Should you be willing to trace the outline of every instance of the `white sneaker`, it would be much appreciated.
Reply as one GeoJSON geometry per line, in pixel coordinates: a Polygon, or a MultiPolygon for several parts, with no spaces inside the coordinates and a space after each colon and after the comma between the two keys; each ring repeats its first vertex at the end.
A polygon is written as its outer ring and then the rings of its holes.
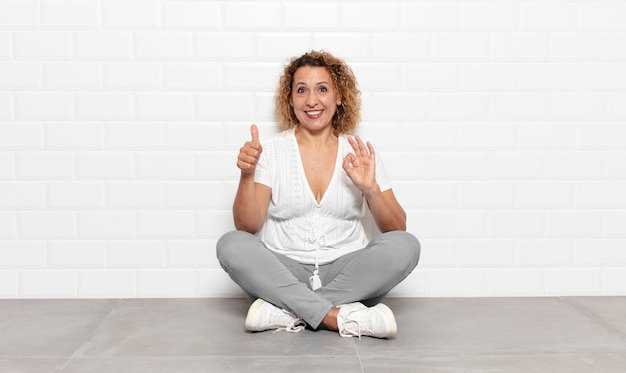
{"type": "Polygon", "coordinates": [[[342,337],[363,336],[369,336],[379,338],[389,338],[395,335],[397,331],[397,326],[394,315],[390,308],[381,303],[369,308],[358,302],[339,306],[339,311],[337,320],[338,324],[339,333],[342,337]]]}
{"type": "Polygon", "coordinates": [[[290,312],[279,308],[261,299],[257,299],[249,308],[245,322],[246,329],[250,331],[260,331],[273,330],[277,331],[284,330],[288,332],[299,332],[305,329],[305,322],[290,312]]]}

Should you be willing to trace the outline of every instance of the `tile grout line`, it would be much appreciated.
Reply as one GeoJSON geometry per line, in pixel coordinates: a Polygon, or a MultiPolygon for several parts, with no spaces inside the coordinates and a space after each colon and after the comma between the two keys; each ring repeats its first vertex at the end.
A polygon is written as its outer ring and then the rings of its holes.
{"type": "Polygon", "coordinates": [[[357,344],[354,338],[352,338],[352,340],[355,350],[357,359],[359,363],[360,368],[362,373],[366,373],[365,372],[361,358],[359,352],[357,344]]]}
{"type": "Polygon", "coordinates": [[[90,334],[86,337],[82,343],[80,343],[72,354],[62,366],[58,373],[62,373],[70,362],[76,357],[76,355],[83,345],[88,342],[97,330],[101,327],[104,322],[118,306],[121,303],[122,299],[116,299],[114,304],[106,314],[100,321],[93,329],[90,334]]]}

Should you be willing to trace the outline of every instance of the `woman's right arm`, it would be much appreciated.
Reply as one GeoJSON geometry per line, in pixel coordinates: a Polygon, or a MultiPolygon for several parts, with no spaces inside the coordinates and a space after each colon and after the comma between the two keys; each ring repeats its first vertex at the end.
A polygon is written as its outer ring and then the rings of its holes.
{"type": "Polygon", "coordinates": [[[271,194],[271,188],[265,185],[254,182],[254,174],[262,149],[259,139],[258,128],[252,124],[251,129],[252,141],[247,141],[240,150],[238,157],[237,164],[241,171],[240,180],[233,207],[234,222],[236,229],[248,232],[254,234],[260,230],[264,222],[271,194]]]}

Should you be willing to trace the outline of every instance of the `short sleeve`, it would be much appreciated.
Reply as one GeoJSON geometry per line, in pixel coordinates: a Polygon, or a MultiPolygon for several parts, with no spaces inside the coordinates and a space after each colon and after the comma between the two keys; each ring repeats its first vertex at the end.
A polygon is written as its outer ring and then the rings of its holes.
{"type": "Polygon", "coordinates": [[[380,153],[376,152],[376,180],[380,187],[381,191],[385,191],[391,189],[391,184],[388,178],[386,170],[383,162],[381,158],[380,153]]]}
{"type": "Polygon", "coordinates": [[[270,170],[269,159],[266,151],[264,147],[264,151],[260,155],[259,160],[256,166],[255,171],[254,180],[258,183],[263,184],[271,188],[272,187],[270,170]]]}

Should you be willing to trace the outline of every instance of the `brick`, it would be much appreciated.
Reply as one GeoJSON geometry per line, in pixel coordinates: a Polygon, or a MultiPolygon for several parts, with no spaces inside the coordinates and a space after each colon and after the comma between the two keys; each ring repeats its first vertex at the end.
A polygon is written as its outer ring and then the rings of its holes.
{"type": "Polygon", "coordinates": [[[517,127],[517,139],[519,148],[524,149],[558,149],[562,150],[573,149],[577,147],[576,125],[571,123],[562,123],[546,122],[544,123],[540,122],[538,123],[525,123],[517,127]]]}
{"type": "Polygon", "coordinates": [[[45,187],[43,182],[0,182],[0,209],[17,209],[21,210],[28,209],[43,209],[45,205],[45,187]]]}
{"type": "Polygon", "coordinates": [[[432,269],[429,273],[429,292],[430,296],[485,296],[487,283],[486,280],[486,271],[482,269],[432,269]]]}
{"type": "Polygon", "coordinates": [[[581,90],[586,91],[602,92],[607,91],[624,91],[626,88],[626,64],[622,63],[587,63],[579,65],[578,74],[578,83],[581,90]]]}
{"type": "Polygon", "coordinates": [[[626,152],[607,152],[605,157],[606,176],[611,179],[626,179],[626,168],[622,166],[626,163],[626,152]]]}
{"type": "Polygon", "coordinates": [[[280,76],[282,68],[275,63],[269,64],[263,64],[257,63],[253,64],[243,63],[230,63],[225,65],[225,88],[229,90],[246,90],[244,91],[254,90],[273,91],[276,86],[279,75],[280,76]]]}
{"type": "Polygon", "coordinates": [[[284,3],[284,17],[285,27],[291,30],[295,30],[304,29],[308,31],[325,30],[333,30],[339,27],[341,20],[341,5],[336,3],[303,2],[305,3],[284,3]],[[324,14],[324,17],[304,17],[301,15],[308,15],[310,14],[324,14]]]}
{"type": "Polygon", "coordinates": [[[553,63],[531,63],[520,65],[520,89],[527,91],[575,91],[577,82],[577,68],[575,64],[553,63]]]}
{"type": "Polygon", "coordinates": [[[224,233],[235,229],[231,209],[226,210],[219,210],[203,212],[199,212],[197,218],[197,227],[198,237],[216,239],[222,236],[224,233]]]}
{"type": "Polygon", "coordinates": [[[401,11],[402,27],[405,29],[412,29],[428,31],[443,31],[447,30],[452,31],[458,30],[460,26],[460,7],[458,3],[412,2],[403,2],[401,11]]]}
{"type": "Polygon", "coordinates": [[[430,295],[428,272],[418,271],[414,271],[401,282],[400,284],[390,291],[389,296],[392,297],[414,297],[421,296],[425,297],[430,295]]]}
{"type": "Polygon", "coordinates": [[[524,209],[531,209],[536,208],[540,209],[561,208],[573,208],[573,184],[570,182],[548,181],[521,181],[516,184],[515,193],[516,207],[524,209]]]}
{"type": "Polygon", "coordinates": [[[603,172],[603,154],[599,152],[578,152],[560,151],[558,152],[550,152],[546,154],[545,166],[547,177],[554,179],[564,179],[585,180],[602,178],[603,172]]]}
{"type": "Polygon", "coordinates": [[[609,38],[608,34],[600,33],[573,32],[569,33],[553,33],[551,37],[550,49],[552,61],[590,61],[594,62],[603,61],[607,61],[609,56],[609,38]]]}
{"type": "Polygon", "coordinates": [[[465,64],[461,70],[461,89],[465,91],[513,91],[517,89],[518,73],[518,67],[513,64],[490,63],[465,64]]]}
{"type": "Polygon", "coordinates": [[[16,94],[15,105],[16,110],[15,115],[17,119],[26,120],[60,120],[73,119],[73,98],[71,93],[53,92],[25,92],[16,94]]]}
{"type": "Polygon", "coordinates": [[[487,296],[541,296],[545,295],[545,289],[544,270],[540,269],[491,269],[487,270],[487,296]]]}
{"type": "Polygon", "coordinates": [[[254,52],[255,59],[284,60],[293,56],[299,56],[306,52],[311,43],[312,37],[311,33],[303,32],[291,32],[287,33],[281,32],[265,32],[256,34],[254,52]]]}
{"type": "Polygon", "coordinates": [[[102,241],[62,241],[57,240],[48,242],[48,264],[49,268],[73,268],[78,269],[101,268],[107,265],[106,243],[102,241]]]}
{"type": "Polygon", "coordinates": [[[411,180],[428,178],[428,159],[426,154],[417,152],[411,153],[410,160],[411,158],[411,167],[407,168],[405,163],[407,158],[407,152],[391,152],[389,151],[384,153],[384,166],[387,172],[388,177],[398,180],[411,180]]]}
{"type": "Polygon", "coordinates": [[[187,60],[191,58],[193,53],[193,34],[186,32],[138,32],[135,37],[135,53],[137,58],[142,59],[172,60],[179,59],[187,60]]]}
{"type": "Polygon", "coordinates": [[[164,266],[165,250],[165,243],[161,241],[149,241],[137,240],[135,241],[114,241],[108,244],[108,263],[110,268],[157,268],[164,266]]]}
{"type": "Polygon", "coordinates": [[[393,185],[394,194],[405,209],[438,209],[436,210],[454,208],[458,199],[456,183],[452,182],[412,181],[395,181],[393,185]]]}
{"type": "Polygon", "coordinates": [[[222,25],[226,30],[233,29],[248,29],[257,30],[278,29],[282,23],[281,20],[281,4],[278,2],[229,2],[222,4],[222,8],[223,20],[222,25]],[[258,16],[262,14],[262,18],[258,16]]]}
{"type": "Polygon", "coordinates": [[[136,122],[130,122],[126,123],[110,123],[105,126],[106,147],[112,149],[122,149],[126,150],[145,149],[159,149],[163,147],[164,139],[164,127],[162,123],[136,122]]]}
{"type": "Polygon", "coordinates": [[[626,269],[620,268],[613,269],[605,269],[603,272],[603,295],[616,295],[618,296],[624,294],[626,291],[626,269]]]}
{"type": "Polygon", "coordinates": [[[578,145],[580,149],[594,150],[593,149],[606,151],[612,149],[618,151],[624,149],[623,144],[620,140],[626,134],[626,130],[621,123],[612,123],[606,124],[596,123],[580,124],[577,129],[578,135],[578,145]]]}
{"type": "Polygon", "coordinates": [[[516,241],[516,266],[531,267],[540,267],[544,268],[551,267],[567,267],[572,265],[572,241],[567,239],[525,239],[516,241]]]}
{"type": "Polygon", "coordinates": [[[433,43],[430,35],[423,33],[416,33],[378,32],[373,34],[371,43],[372,47],[372,57],[377,61],[396,61],[409,62],[426,61],[430,59],[431,55],[431,50],[433,43]],[[408,44],[412,48],[407,48],[408,44]]]}
{"type": "Polygon", "coordinates": [[[199,152],[196,156],[196,179],[203,180],[239,180],[240,175],[240,171],[236,166],[238,150],[227,152],[222,151],[208,152],[199,152]]]}
{"type": "Polygon", "coordinates": [[[101,64],[93,62],[49,62],[44,64],[45,88],[48,90],[98,90],[102,89],[103,83],[103,76],[101,64]]]}
{"type": "Polygon", "coordinates": [[[0,180],[6,180],[14,178],[15,170],[15,158],[14,153],[4,152],[0,152],[0,180]]]}
{"type": "Polygon", "coordinates": [[[223,134],[224,130],[222,124],[198,124],[176,123],[170,123],[166,125],[166,147],[169,149],[189,149],[206,150],[213,149],[217,150],[223,148],[223,134]]]}
{"type": "Polygon", "coordinates": [[[216,29],[220,27],[220,19],[221,11],[219,2],[176,1],[178,2],[166,2],[162,4],[163,24],[166,29],[216,29]]]}
{"type": "Polygon", "coordinates": [[[430,110],[430,97],[426,94],[398,93],[378,93],[363,96],[362,101],[362,117],[363,121],[413,121],[422,119],[428,119],[430,110]]]}
{"type": "Polygon", "coordinates": [[[391,127],[387,125],[382,125],[379,123],[359,123],[357,128],[355,134],[360,136],[364,141],[370,141],[375,148],[376,156],[382,159],[384,151],[391,151],[398,150],[398,143],[400,138],[405,135],[403,132],[399,132],[398,127],[391,127]]]}
{"type": "Polygon", "coordinates": [[[94,0],[84,1],[86,0],[65,0],[61,1],[55,0],[44,0],[41,4],[41,11],[42,27],[45,29],[96,29],[100,27],[100,1],[94,0]]]}
{"type": "Polygon", "coordinates": [[[172,268],[211,268],[222,269],[216,257],[216,253],[215,248],[216,240],[195,240],[191,241],[187,240],[182,241],[178,240],[174,241],[169,241],[167,245],[167,267],[172,268]]]}
{"type": "Polygon", "coordinates": [[[4,241],[0,241],[0,268],[5,269],[19,269],[42,268],[46,267],[47,258],[46,243],[43,241],[4,241]]]}
{"type": "Polygon", "coordinates": [[[226,208],[224,201],[223,183],[218,181],[213,182],[170,182],[166,184],[166,195],[167,207],[171,209],[198,209],[209,210],[226,208]]]}
{"type": "Polygon", "coordinates": [[[171,89],[181,89],[185,90],[200,89],[215,90],[223,87],[224,74],[222,64],[213,63],[182,62],[178,63],[165,63],[164,74],[164,87],[171,89]]]}
{"type": "Polygon", "coordinates": [[[203,59],[248,59],[252,58],[254,47],[254,34],[251,32],[236,32],[199,32],[195,33],[195,57],[203,59]]]}
{"type": "Polygon", "coordinates": [[[602,234],[603,228],[602,215],[602,211],[568,210],[554,210],[547,211],[545,220],[547,237],[556,238],[577,238],[598,237],[602,234]]]}
{"type": "Polygon", "coordinates": [[[403,63],[400,67],[400,84],[403,89],[407,89],[423,91],[456,91],[460,85],[459,65],[455,63],[403,63]]]}
{"type": "Polygon", "coordinates": [[[496,3],[466,3],[462,5],[462,28],[465,30],[490,30],[513,31],[518,29],[519,19],[520,17],[518,4],[496,3]]]}
{"type": "Polygon", "coordinates": [[[74,123],[52,122],[46,124],[46,149],[55,150],[100,150],[103,148],[104,138],[103,130],[101,124],[92,122],[80,123],[74,123]]]}
{"type": "Polygon", "coordinates": [[[53,238],[64,239],[75,238],[76,234],[76,219],[74,214],[70,212],[40,212],[20,212],[18,215],[18,234],[20,238],[25,239],[55,239],[53,238]]]}
{"type": "Polygon", "coordinates": [[[614,181],[582,181],[576,183],[575,192],[576,207],[581,208],[622,208],[626,207],[626,197],[623,192],[626,186],[626,182],[614,181]]]}
{"type": "Polygon", "coordinates": [[[482,179],[486,177],[487,173],[488,157],[487,153],[481,152],[437,152],[431,153],[428,159],[428,172],[429,176],[439,179],[482,179]]]}
{"type": "Polygon", "coordinates": [[[75,176],[74,163],[74,154],[67,152],[24,152],[17,153],[16,164],[16,177],[19,179],[38,179],[42,180],[63,179],[70,179],[75,176]]]}
{"type": "MultiPolygon", "coordinates": [[[[0,239],[15,239],[17,236],[17,218],[15,213],[11,212],[0,212],[0,239]]],[[[0,184],[0,188],[2,188],[2,184],[0,184]]]]}
{"type": "Polygon", "coordinates": [[[536,33],[530,32],[526,33],[510,32],[494,32],[491,36],[490,42],[492,59],[496,61],[521,62],[533,62],[547,61],[550,55],[550,48],[549,35],[546,33],[536,33]]]}
{"type": "Polygon", "coordinates": [[[573,250],[574,264],[578,266],[591,267],[626,267],[626,253],[623,249],[626,242],[624,240],[608,239],[581,239],[573,241],[573,250]]]}
{"type": "Polygon", "coordinates": [[[44,128],[41,123],[19,123],[21,124],[10,125],[0,125],[0,150],[43,150],[44,128]]]}
{"type": "Polygon", "coordinates": [[[480,238],[485,237],[487,225],[486,215],[483,211],[473,210],[467,210],[445,211],[440,210],[429,213],[432,224],[432,238],[480,238]]]}
{"type": "Polygon", "coordinates": [[[8,120],[14,118],[14,98],[13,94],[9,93],[0,93],[0,120],[8,120]]]}
{"type": "Polygon", "coordinates": [[[21,59],[70,59],[72,56],[72,33],[65,31],[49,31],[45,32],[35,31],[14,32],[14,56],[21,59]]]}
{"type": "Polygon", "coordinates": [[[195,270],[195,297],[220,297],[235,298],[244,296],[243,292],[221,268],[219,269],[213,269],[195,270]]]}
{"type": "Polygon", "coordinates": [[[560,120],[596,120],[605,119],[607,115],[607,108],[605,95],[598,93],[568,93],[560,94],[555,93],[547,95],[547,114],[549,118],[560,120]]]}
{"type": "Polygon", "coordinates": [[[126,152],[82,152],[77,154],[77,159],[76,163],[77,175],[79,179],[103,180],[120,179],[130,179],[134,177],[135,173],[135,161],[132,153],[126,152]]]}
{"type": "Polygon", "coordinates": [[[46,184],[46,193],[47,207],[50,209],[65,209],[69,210],[80,209],[100,209],[104,207],[104,185],[99,182],[79,182],[74,181],[70,182],[50,182],[46,184]]]}
{"type": "Polygon", "coordinates": [[[546,229],[544,223],[544,217],[543,212],[539,211],[511,211],[491,211],[488,213],[489,237],[517,238],[519,237],[530,238],[534,238],[543,237],[546,229]]]}
{"type": "Polygon", "coordinates": [[[402,135],[398,142],[403,149],[412,150],[423,150],[427,149],[438,150],[446,150],[457,149],[457,125],[439,122],[421,122],[419,123],[404,123],[399,126],[399,131],[402,135]]]}
{"type": "Polygon", "coordinates": [[[104,211],[100,212],[77,212],[78,226],[78,237],[82,239],[111,239],[115,238],[119,239],[132,238],[136,237],[135,227],[136,229],[136,218],[135,213],[124,211],[104,211]]]}
{"type": "Polygon", "coordinates": [[[152,119],[157,120],[177,119],[181,120],[188,119],[192,119],[194,115],[194,96],[190,93],[142,93],[136,95],[136,117],[139,119],[148,120],[152,119]]]}
{"type": "Polygon", "coordinates": [[[369,35],[366,32],[360,33],[324,32],[326,33],[317,33],[313,35],[313,48],[317,50],[323,49],[328,51],[331,53],[340,53],[339,57],[345,60],[353,61],[366,59],[370,54],[371,47],[369,35]]]}
{"type": "Polygon", "coordinates": [[[623,105],[624,100],[626,100],[626,93],[612,93],[607,95],[607,105],[608,117],[613,120],[622,120],[626,119],[626,105],[623,105]]]}
{"type": "Polygon", "coordinates": [[[98,61],[105,60],[128,60],[132,58],[133,42],[132,33],[128,32],[111,32],[102,31],[98,32],[74,32],[74,39],[75,56],[82,59],[94,60],[98,61]]]}
{"type": "Polygon", "coordinates": [[[20,29],[30,29],[39,28],[40,24],[40,2],[37,0],[14,0],[12,1],[4,1],[0,2],[0,28],[13,30],[20,29]]]}
{"type": "Polygon", "coordinates": [[[104,64],[105,73],[104,84],[107,89],[126,90],[149,89],[156,89],[162,87],[162,64],[157,62],[112,62],[104,64]]]}
{"type": "Polygon", "coordinates": [[[420,258],[419,263],[420,267],[429,268],[438,268],[455,267],[457,264],[457,240],[445,239],[420,239],[421,247],[420,258]]]}
{"type": "Polygon", "coordinates": [[[545,154],[541,152],[535,152],[531,151],[525,152],[492,152],[489,156],[488,164],[490,179],[512,180],[543,179],[545,176],[545,154]]]}
{"type": "Polygon", "coordinates": [[[580,3],[580,25],[582,30],[589,31],[622,31],[626,30],[626,4],[617,2],[615,3],[604,2],[602,3],[580,3]]]}
{"type": "Polygon", "coordinates": [[[133,97],[132,93],[103,93],[99,92],[97,93],[78,93],[75,95],[76,105],[76,116],[78,119],[101,120],[119,120],[132,119],[134,106],[133,97]]]}
{"type": "Polygon", "coordinates": [[[6,32],[0,31],[0,58],[8,58],[11,56],[12,52],[12,35],[10,32],[6,32]]]}
{"type": "Polygon", "coordinates": [[[138,212],[138,235],[142,238],[191,238],[195,236],[196,226],[196,217],[194,212],[182,211],[161,211],[157,212],[138,212]]]}
{"type": "Polygon", "coordinates": [[[369,30],[383,30],[394,29],[399,26],[399,3],[390,3],[377,2],[373,3],[343,3],[342,24],[343,29],[350,31],[362,29],[369,30]]]}
{"type": "Polygon", "coordinates": [[[165,195],[165,188],[161,182],[116,181],[118,182],[108,182],[106,185],[106,197],[107,195],[106,206],[109,209],[158,209],[164,207],[165,195]]]}
{"type": "Polygon", "coordinates": [[[463,267],[509,267],[513,265],[514,261],[514,241],[501,239],[478,239],[474,240],[459,240],[457,246],[458,266],[463,267]]]}
{"type": "Polygon", "coordinates": [[[43,78],[42,77],[42,64],[39,62],[20,61],[18,62],[0,62],[0,88],[4,90],[40,90],[42,87],[43,78]]]}
{"type": "Polygon", "coordinates": [[[78,273],[74,270],[28,270],[20,272],[19,279],[19,297],[24,299],[31,298],[43,299],[48,298],[52,299],[67,298],[75,298],[77,294],[78,282],[78,273]]]}
{"type": "Polygon", "coordinates": [[[200,93],[196,94],[197,113],[196,118],[199,119],[226,121],[237,120],[252,120],[252,113],[254,109],[254,96],[247,93],[235,93],[226,92],[222,93],[200,93]]]}
{"type": "Polygon", "coordinates": [[[161,27],[161,3],[153,1],[134,1],[130,2],[117,0],[104,0],[102,3],[102,11],[103,27],[106,29],[118,28],[127,29],[156,29],[161,27]]]}
{"type": "Polygon", "coordinates": [[[489,117],[496,120],[537,120],[546,119],[547,111],[546,95],[542,93],[499,93],[490,95],[489,100],[489,117]]]}
{"type": "Polygon", "coordinates": [[[471,93],[462,94],[454,93],[434,93],[431,99],[431,118],[438,120],[483,120],[487,119],[489,111],[489,96],[478,93],[477,94],[471,93]]]}
{"type": "Polygon", "coordinates": [[[609,42],[609,51],[610,57],[612,61],[626,61],[626,33],[622,32],[621,33],[613,32],[610,37],[609,42]]]}
{"type": "Polygon", "coordinates": [[[177,298],[194,296],[195,292],[195,271],[191,269],[147,269],[138,271],[137,290],[137,297],[145,297],[150,298],[161,297],[165,298],[169,297],[173,297],[177,298]]]}
{"type": "Polygon", "coordinates": [[[194,168],[194,157],[192,152],[168,152],[164,153],[144,152],[137,155],[137,177],[144,179],[189,179],[193,178],[194,168]]]}
{"type": "Polygon", "coordinates": [[[82,298],[131,298],[136,297],[136,281],[136,270],[132,269],[126,270],[119,270],[108,269],[104,270],[83,270],[79,272],[78,296],[82,298]]]}
{"type": "Polygon", "coordinates": [[[351,67],[358,78],[359,89],[363,91],[379,91],[398,90],[400,85],[400,69],[396,64],[380,63],[356,63],[351,65],[351,67]]]}
{"type": "Polygon", "coordinates": [[[607,210],[604,215],[604,220],[603,224],[604,230],[604,235],[607,237],[617,237],[622,238],[626,237],[626,232],[624,229],[626,222],[626,210],[607,210]]]}
{"type": "Polygon", "coordinates": [[[536,2],[538,3],[521,3],[521,16],[520,29],[526,31],[572,31],[577,30],[579,19],[579,7],[577,3],[536,2]]]}
{"type": "Polygon", "coordinates": [[[0,296],[4,299],[14,299],[18,297],[18,289],[19,285],[18,276],[19,270],[0,270],[0,296]]]}
{"type": "Polygon", "coordinates": [[[547,269],[545,274],[546,282],[546,295],[600,295],[602,291],[602,274],[600,269],[587,269],[583,268],[569,269],[547,269]]]}
{"type": "Polygon", "coordinates": [[[478,32],[469,33],[451,32],[443,32],[432,35],[432,56],[434,60],[443,60],[476,61],[487,60],[489,55],[489,34],[478,32]]]}
{"type": "Polygon", "coordinates": [[[515,199],[515,191],[513,182],[473,182],[465,181],[458,184],[458,207],[463,208],[508,209],[513,208],[515,199]]]}
{"type": "Polygon", "coordinates": [[[507,123],[485,124],[476,124],[462,123],[459,125],[458,146],[462,149],[472,149],[476,150],[499,149],[506,150],[515,148],[517,134],[515,126],[507,123]]]}

